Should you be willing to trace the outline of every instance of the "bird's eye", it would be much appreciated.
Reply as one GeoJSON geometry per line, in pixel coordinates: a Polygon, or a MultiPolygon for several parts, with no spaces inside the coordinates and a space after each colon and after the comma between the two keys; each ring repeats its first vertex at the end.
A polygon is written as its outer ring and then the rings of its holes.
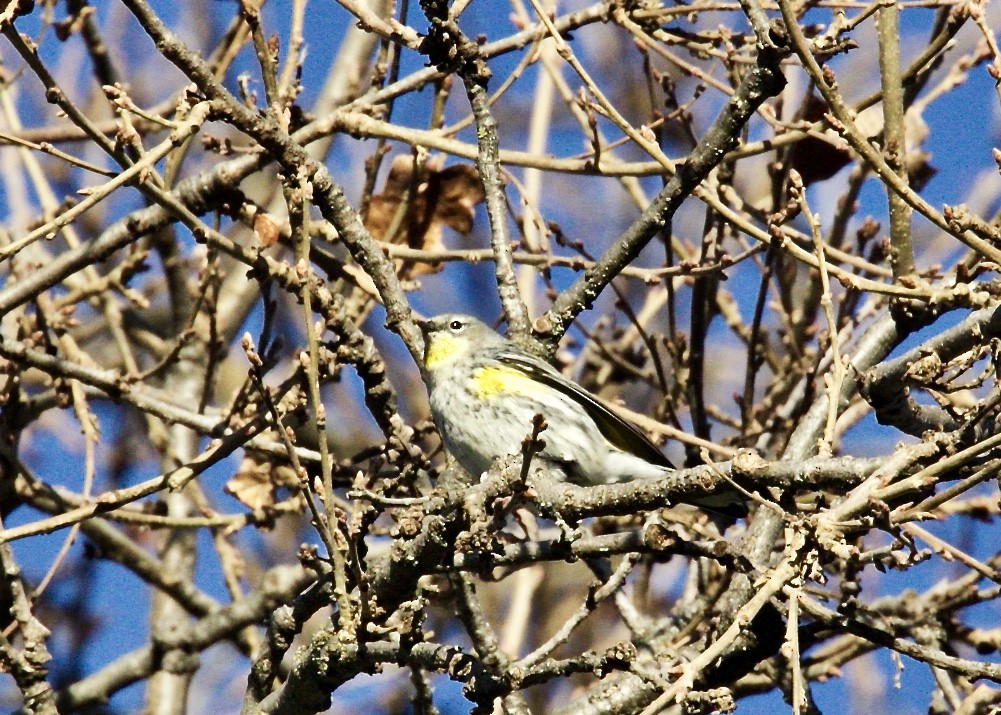
{"type": "Polygon", "coordinates": [[[462,321],[458,320],[454,320],[449,323],[449,328],[453,331],[458,331],[462,329],[463,325],[462,321]]]}

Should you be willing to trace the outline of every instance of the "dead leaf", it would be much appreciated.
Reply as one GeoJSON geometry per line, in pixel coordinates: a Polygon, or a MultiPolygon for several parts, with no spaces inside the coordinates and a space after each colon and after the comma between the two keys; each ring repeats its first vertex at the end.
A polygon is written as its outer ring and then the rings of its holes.
{"type": "Polygon", "coordinates": [[[262,212],[255,213],[253,221],[253,230],[262,248],[269,248],[278,242],[280,235],[280,228],[278,223],[266,213],[262,212]]]}
{"type": "Polygon", "coordinates": [[[276,492],[280,487],[297,488],[299,483],[291,466],[276,464],[268,459],[260,459],[255,455],[247,455],[243,459],[237,472],[224,486],[224,491],[237,499],[246,506],[253,510],[274,506],[276,502],[276,492]]]}
{"type": "MultiPolygon", "coordinates": [[[[476,205],[484,200],[483,189],[476,168],[468,164],[458,164],[439,170],[440,162],[428,161],[415,178],[413,157],[399,154],[393,161],[382,192],[373,196],[365,225],[375,238],[427,251],[443,251],[442,226],[449,226],[461,234],[468,235],[472,228],[476,205]]],[[[441,267],[420,263],[410,267],[410,275],[416,275],[437,272],[441,267]]],[[[405,262],[397,261],[398,268],[405,262]]]]}
{"type": "MultiPolygon", "coordinates": [[[[808,136],[792,145],[788,158],[788,166],[798,171],[802,178],[804,187],[830,178],[851,161],[851,155],[847,150],[841,149],[828,142],[813,136],[808,136]]],[[[827,104],[818,96],[812,95],[807,101],[807,107],[801,119],[811,122],[820,121],[828,110],[827,104]]]]}

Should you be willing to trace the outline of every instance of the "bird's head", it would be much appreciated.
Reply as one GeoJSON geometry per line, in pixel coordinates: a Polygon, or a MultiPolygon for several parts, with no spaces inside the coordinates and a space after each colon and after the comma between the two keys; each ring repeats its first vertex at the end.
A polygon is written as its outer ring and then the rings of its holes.
{"type": "Polygon", "coordinates": [[[434,372],[466,358],[473,350],[494,344],[503,344],[504,339],[485,323],[471,316],[451,313],[439,315],[417,323],[425,339],[424,366],[430,372],[434,372]]]}

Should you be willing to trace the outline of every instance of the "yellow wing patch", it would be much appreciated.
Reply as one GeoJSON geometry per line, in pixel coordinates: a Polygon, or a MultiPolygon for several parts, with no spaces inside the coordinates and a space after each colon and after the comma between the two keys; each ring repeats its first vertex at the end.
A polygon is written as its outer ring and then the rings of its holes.
{"type": "Polygon", "coordinates": [[[517,369],[501,366],[482,367],[474,371],[473,380],[475,394],[481,398],[485,398],[502,394],[516,394],[520,395],[537,394],[540,390],[540,384],[517,369]]]}

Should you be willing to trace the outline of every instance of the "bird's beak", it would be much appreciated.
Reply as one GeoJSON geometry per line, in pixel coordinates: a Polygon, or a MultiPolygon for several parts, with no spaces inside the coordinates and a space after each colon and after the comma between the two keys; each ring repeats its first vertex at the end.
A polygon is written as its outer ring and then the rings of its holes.
{"type": "Polygon", "coordinates": [[[431,329],[430,321],[425,320],[416,320],[415,323],[425,338],[427,337],[431,329]]]}

